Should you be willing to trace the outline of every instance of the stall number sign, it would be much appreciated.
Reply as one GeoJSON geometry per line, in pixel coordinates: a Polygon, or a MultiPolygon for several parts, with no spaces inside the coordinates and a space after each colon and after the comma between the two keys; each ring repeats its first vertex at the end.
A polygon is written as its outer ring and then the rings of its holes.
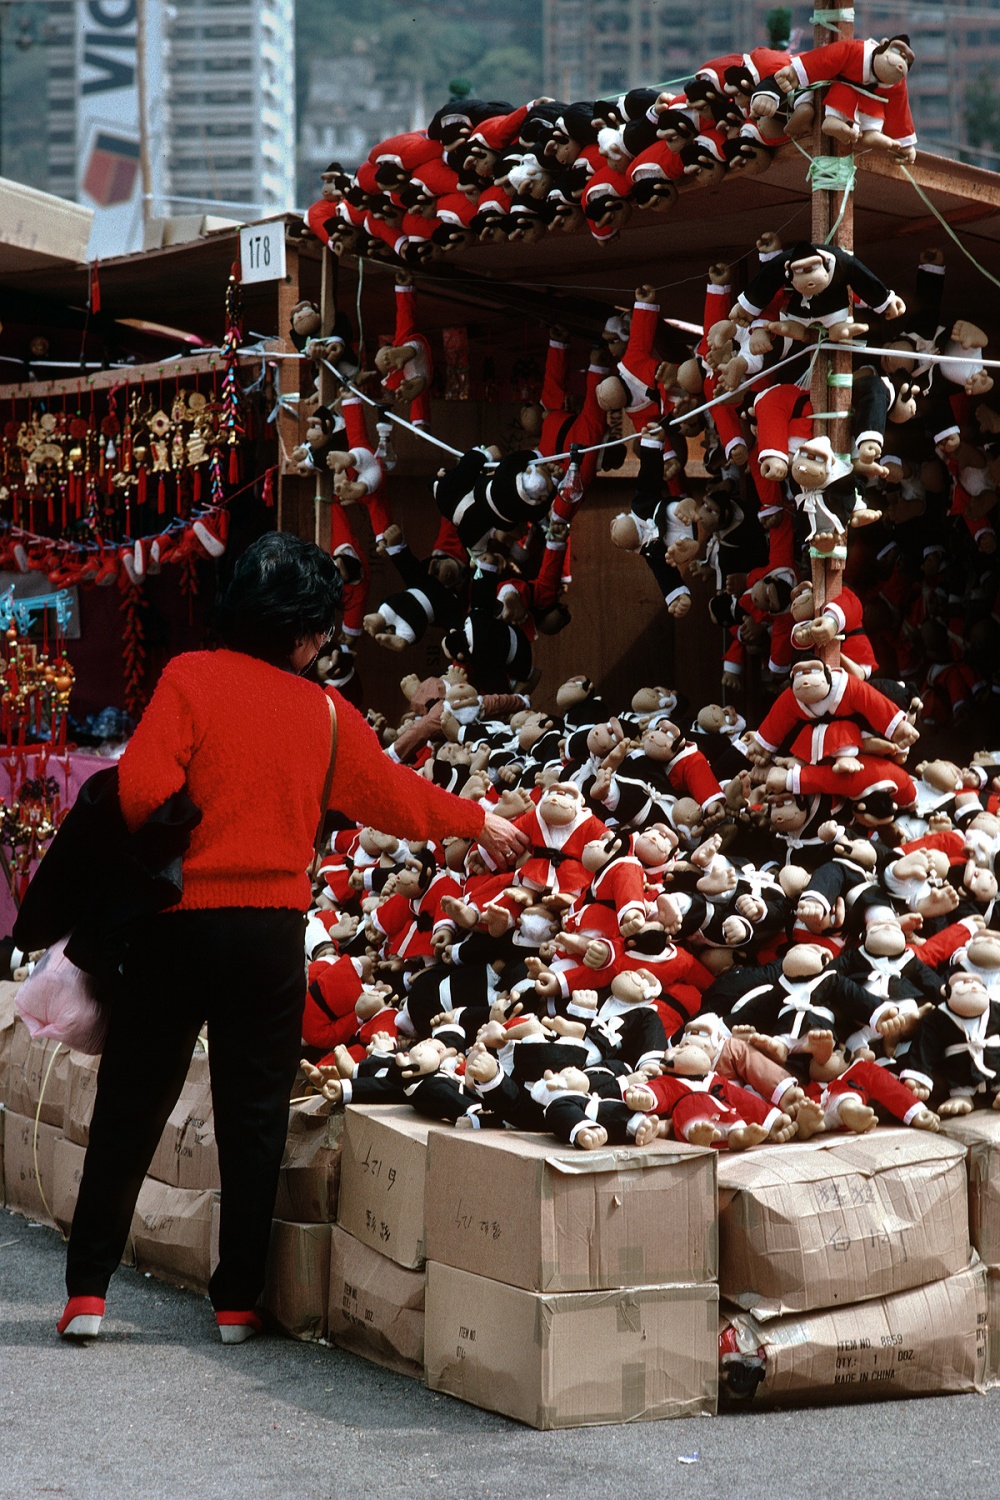
{"type": "Polygon", "coordinates": [[[286,274],[285,245],[285,226],[283,221],[248,225],[241,228],[240,237],[241,274],[243,283],[262,282],[284,278],[286,274]]]}

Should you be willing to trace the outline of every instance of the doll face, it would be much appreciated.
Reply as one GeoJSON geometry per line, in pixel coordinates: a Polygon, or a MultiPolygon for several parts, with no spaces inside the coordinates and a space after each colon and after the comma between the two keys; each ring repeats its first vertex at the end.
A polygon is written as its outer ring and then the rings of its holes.
{"type": "Polygon", "coordinates": [[[998,890],[997,880],[992,871],[975,866],[967,873],[964,882],[965,886],[973,900],[980,902],[988,902],[996,898],[998,890]]]}
{"type": "Polygon", "coordinates": [[[667,1073],[679,1076],[701,1076],[713,1071],[713,1059],[706,1046],[696,1039],[687,1039],[689,1033],[685,1033],[685,1040],[676,1046],[666,1049],[663,1056],[663,1067],[667,1073]]]}
{"type": "Polygon", "coordinates": [[[711,533],[717,531],[722,521],[722,508],[718,501],[713,497],[705,495],[699,504],[696,513],[698,523],[711,533]]]}
{"type": "Polygon", "coordinates": [[[654,999],[661,991],[661,986],[650,970],[641,969],[627,970],[616,976],[612,983],[612,992],[616,998],[627,1003],[640,1004],[654,999]]]}
{"type": "Polygon", "coordinates": [[[814,704],[825,698],[830,689],[826,671],[821,661],[807,661],[795,671],[792,681],[792,689],[795,697],[800,703],[808,705],[814,704]]]}
{"type": "Polygon", "coordinates": [[[678,840],[675,833],[662,824],[648,826],[636,836],[634,847],[636,855],[644,866],[650,867],[665,863],[672,857],[678,845],[678,840]]]}
{"type": "Polygon", "coordinates": [[[990,931],[974,934],[968,945],[967,950],[970,961],[979,968],[993,970],[1000,969],[1000,938],[997,934],[990,931]]]}
{"type": "Polygon", "coordinates": [[[311,301],[301,301],[294,306],[291,313],[291,325],[296,334],[308,335],[318,332],[321,321],[319,311],[311,301]]]}
{"type": "Polygon", "coordinates": [[[832,280],[832,271],[829,263],[823,255],[816,253],[790,263],[790,277],[791,283],[796,292],[803,296],[814,297],[826,289],[832,280]]]}
{"type": "Polygon", "coordinates": [[[543,822],[556,826],[563,826],[574,821],[581,809],[581,801],[577,788],[568,784],[557,783],[548,788],[538,806],[539,817],[543,822]]]}
{"type": "Polygon", "coordinates": [[[397,1061],[407,1074],[425,1076],[436,1072],[446,1058],[455,1055],[455,1049],[446,1047],[443,1042],[433,1039],[428,1039],[416,1043],[404,1054],[397,1054],[397,1061]]]}
{"type": "Polygon", "coordinates": [[[677,743],[681,736],[679,728],[668,720],[661,720],[653,727],[647,728],[642,737],[641,746],[644,753],[652,759],[660,761],[669,761],[673,756],[677,743]]]}
{"type": "Polygon", "coordinates": [[[885,50],[875,53],[872,60],[872,68],[875,76],[881,84],[891,86],[901,82],[907,78],[909,69],[915,57],[911,49],[900,41],[893,41],[885,50]]]}
{"type": "Polygon", "coordinates": [[[426,885],[426,878],[422,868],[419,864],[407,862],[396,872],[396,891],[408,899],[412,899],[421,895],[426,885]]]}
{"type": "Polygon", "coordinates": [[[770,803],[769,818],[771,827],[779,834],[795,835],[804,827],[807,820],[807,814],[794,797],[787,797],[770,803]]]}
{"type": "Polygon", "coordinates": [[[587,748],[592,755],[606,756],[622,737],[620,725],[616,725],[616,721],[610,721],[603,724],[593,726],[587,736],[587,748]]]}
{"type": "Polygon", "coordinates": [[[753,585],[750,591],[751,599],[756,608],[768,613],[775,614],[781,612],[781,601],[777,584],[774,580],[765,577],[753,585]]]}
{"type": "Polygon", "coordinates": [[[816,977],[831,961],[831,953],[820,945],[807,943],[798,943],[791,948],[782,960],[782,971],[785,977],[795,980],[816,977]]]}
{"type": "Polygon", "coordinates": [[[984,1014],[988,1008],[989,1002],[988,992],[981,979],[973,975],[955,974],[951,978],[946,988],[946,1003],[955,1014],[964,1017],[973,1017],[984,1014]]]}
{"type": "Polygon", "coordinates": [[[585,1073],[578,1068],[567,1067],[558,1072],[546,1070],[544,1076],[547,1090],[554,1092],[565,1090],[582,1093],[590,1093],[590,1082],[585,1073]]]}
{"type": "Polygon", "coordinates": [[[865,951],[873,956],[898,957],[904,952],[906,939],[903,930],[897,921],[880,919],[869,924],[866,930],[864,942],[865,951]]]}

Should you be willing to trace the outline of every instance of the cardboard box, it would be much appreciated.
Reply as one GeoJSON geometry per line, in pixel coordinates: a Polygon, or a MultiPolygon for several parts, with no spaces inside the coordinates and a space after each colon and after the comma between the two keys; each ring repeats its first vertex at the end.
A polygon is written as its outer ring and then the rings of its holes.
{"type": "Polygon", "coordinates": [[[7,1117],[6,1108],[0,1102],[0,1208],[7,1205],[4,1171],[4,1145],[7,1117]]]}
{"type": "Polygon", "coordinates": [[[964,1151],[955,1143],[920,1130],[881,1128],[865,1136],[835,1136],[737,1155],[721,1153],[719,1163],[720,1294],[761,1318],[845,1304],[887,1295],[952,1275],[967,1266],[970,1256],[964,1151]]]}
{"type": "Polygon", "coordinates": [[[336,1219],[341,1170],[341,1146],[344,1129],[344,1111],[331,1112],[330,1104],[318,1095],[290,1108],[288,1133],[279,1181],[275,1211],[276,1217],[290,1222],[307,1223],[332,1223],[336,1219]]]}
{"type": "Polygon", "coordinates": [[[84,1148],[89,1142],[89,1131],[96,1093],[97,1076],[100,1058],[74,1051],[70,1053],[66,1104],[63,1123],[63,1133],[68,1140],[84,1148]]]}
{"type": "Polygon", "coordinates": [[[966,1150],[969,1187],[969,1221],[971,1242],[984,1263],[990,1266],[1000,1265],[1000,1115],[992,1111],[976,1110],[971,1115],[942,1120],[942,1133],[963,1146],[966,1150]]]}
{"type": "Polygon", "coordinates": [[[408,1269],[421,1268],[425,1259],[424,1202],[428,1137],[453,1132],[451,1127],[439,1127],[416,1115],[409,1106],[348,1107],[345,1114],[337,1222],[356,1239],[408,1269]]]}
{"type": "Polygon", "coordinates": [[[180,1095],[169,1117],[149,1168],[148,1176],[172,1186],[188,1189],[218,1189],[220,1185],[217,1150],[215,1141],[208,1059],[206,1052],[198,1051],[194,1055],[180,1095]]]}
{"type": "Polygon", "coordinates": [[[6,1104],[8,1100],[10,1056],[15,1024],[18,1020],[15,1005],[16,998],[20,985],[11,981],[0,981],[0,1104],[6,1104]]]}
{"type": "Polygon", "coordinates": [[[559,1294],[533,1293],[430,1261],[427,1267],[425,1355],[427,1386],[543,1429],[715,1414],[717,1404],[718,1296],[715,1285],[674,1285],[559,1294]]]}
{"type": "Polygon", "coordinates": [[[216,1207],[218,1194],[211,1190],[180,1189],[147,1177],[140,1192],[131,1227],[131,1239],[137,1268],[179,1285],[201,1292],[206,1291],[217,1256],[213,1251],[213,1241],[217,1242],[216,1207]]]}
{"type": "Polygon", "coordinates": [[[329,1291],[331,1225],[310,1223],[298,1224],[275,1220],[272,1224],[263,1305],[265,1310],[295,1339],[318,1340],[326,1337],[329,1291]]]}
{"type": "Polygon", "coordinates": [[[986,1267],[988,1347],[986,1377],[987,1388],[993,1388],[1000,1385],[1000,1267],[986,1267]]]}
{"type": "Polygon", "coordinates": [[[573,1291],[714,1280],[717,1267],[716,1208],[716,1155],[711,1150],[665,1141],[661,1147],[582,1151],[561,1145],[549,1135],[436,1131],[429,1142],[426,1206],[428,1258],[533,1291],[573,1291]]]}
{"type": "Polygon", "coordinates": [[[21,1116],[8,1112],[5,1120],[3,1157],[5,1194],[8,1207],[38,1223],[54,1225],[53,1206],[53,1181],[54,1147],[61,1133],[55,1126],[40,1123],[36,1126],[34,1117],[21,1116]]]}
{"type": "Polygon", "coordinates": [[[412,1377],[423,1379],[426,1271],[407,1270],[365,1245],[336,1225],[332,1231],[329,1288],[328,1334],[334,1343],[380,1365],[412,1377]]]}
{"type": "Polygon", "coordinates": [[[53,1155],[53,1180],[51,1204],[56,1225],[64,1235],[68,1235],[74,1212],[86,1153],[86,1148],[62,1137],[56,1140],[53,1155]]]}
{"type": "Polygon", "coordinates": [[[978,1262],[953,1276],[883,1298],[765,1322],[734,1309],[730,1321],[739,1350],[723,1360],[720,1376],[723,1405],[733,1404],[728,1397],[732,1379],[731,1363],[744,1378],[735,1382],[744,1395],[741,1404],[768,1405],[839,1403],[911,1396],[983,1391],[988,1377],[987,1270],[978,1262]],[[758,1384],[745,1373],[761,1367],[764,1373],[758,1384]]]}
{"type": "Polygon", "coordinates": [[[68,1087],[70,1050],[64,1045],[49,1039],[33,1039],[19,1017],[13,1028],[10,1046],[6,1106],[14,1113],[34,1118],[41,1098],[39,1117],[42,1122],[62,1130],[68,1087]]]}

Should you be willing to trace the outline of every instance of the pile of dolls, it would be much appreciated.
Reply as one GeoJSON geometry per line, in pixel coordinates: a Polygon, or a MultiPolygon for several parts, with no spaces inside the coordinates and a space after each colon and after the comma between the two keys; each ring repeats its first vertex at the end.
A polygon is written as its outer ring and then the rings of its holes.
{"type": "Polygon", "coordinates": [[[994,697],[1000,612],[997,607],[996,511],[1000,461],[1000,406],[991,405],[986,332],[948,304],[943,253],[921,250],[905,298],[856,257],[826,245],[793,243],[767,232],[757,241],[757,265],[739,291],[735,268],[718,262],[707,269],[702,337],[680,345],[652,286],[637,287],[633,307],[597,322],[588,342],[575,342],[564,326],[550,328],[538,397],[521,408],[521,441],[508,453],[488,444],[444,461],[432,488],[440,521],[429,555],[413,555],[391,509],[394,416],[429,431],[433,357],[410,274],[396,275],[396,320],[369,373],[359,371],[348,321],[321,339],[318,310],[304,302],[293,311],[292,335],[308,355],[338,372],[340,396],[329,405],[310,405],[304,441],[292,456],[302,474],[321,468],[333,473],[332,550],[345,582],[344,626],[329,680],[357,696],[357,646],[364,633],[386,651],[404,652],[440,631],[445,657],[460,664],[483,692],[529,691],[537,677],[533,642],[567,625],[572,524],[599,470],[621,463],[623,419],[635,429],[638,472],[632,504],[611,522],[611,542],[651,569],[668,615],[679,623],[698,603],[724,635],[722,684],[730,693],[743,690],[748,657],[759,657],[768,687],[783,687],[796,652],[825,646],[837,635],[850,672],[868,678],[875,665],[922,701],[922,727],[948,731],[994,697]],[[852,450],[837,454],[812,412],[809,360],[819,338],[853,347],[852,450]],[[836,613],[810,628],[797,592],[815,556],[844,565],[847,585],[836,613]],[[396,565],[400,586],[382,599],[370,598],[366,542],[351,517],[365,509],[377,547],[396,565]],[[690,444],[701,444],[709,482],[688,476],[690,444]],[[865,355],[863,338],[886,354],[865,355]]]}
{"type": "MultiPolygon", "coordinates": [[[[402,680],[410,706],[398,728],[380,725],[389,753],[431,778],[512,818],[531,843],[516,870],[496,870],[482,847],[460,838],[420,847],[369,828],[344,827],[319,863],[307,937],[306,1076],[333,1103],[408,1102],[420,1114],[464,1129],[541,1129],[580,1149],[650,1142],[662,1135],[732,1150],[835,1131],[867,1132],[883,1120],[934,1131],[943,1117],[994,1106],[1000,1095],[1000,912],[996,866],[1000,845],[1000,755],[979,754],[964,768],[942,761],[904,765],[919,736],[911,712],[880,685],[806,655],[755,729],[733,710],[710,704],[692,716],[674,692],[658,685],[638,691],[627,709],[614,712],[583,677],[562,684],[558,715],[543,715],[512,694],[482,694],[455,667],[443,678],[402,680]]],[[[835,604],[801,620],[818,632],[841,607],[835,604]]]]}
{"type": "Polygon", "coordinates": [[[308,210],[309,228],[335,251],[417,265],[475,242],[535,241],[549,230],[573,231],[585,225],[599,242],[613,238],[635,208],[659,213],[670,209],[680,189],[721,182],[728,171],[754,175],[766,170],[777,147],[812,132],[817,84],[833,82],[825,97],[822,127],[827,137],[859,148],[881,150],[904,162],[913,160],[916,141],[905,84],[914,56],[905,36],[895,37],[834,43],[796,54],[764,47],[707,61],[692,78],[664,87],[637,87],[617,98],[570,102],[541,97],[516,108],[509,101],[451,100],[434,114],[426,129],[407,132],[378,143],[353,175],[334,162],[323,175],[323,197],[308,210]]]}

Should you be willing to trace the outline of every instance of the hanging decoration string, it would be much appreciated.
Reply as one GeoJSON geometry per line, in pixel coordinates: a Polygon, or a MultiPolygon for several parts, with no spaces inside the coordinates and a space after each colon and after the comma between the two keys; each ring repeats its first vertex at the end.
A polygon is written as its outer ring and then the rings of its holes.
{"type": "Polygon", "coordinates": [[[914,178],[905,163],[898,163],[901,170],[924,204],[938,221],[962,252],[971,262],[981,274],[995,286],[1000,287],[1000,280],[989,272],[970,252],[914,178]]]}

